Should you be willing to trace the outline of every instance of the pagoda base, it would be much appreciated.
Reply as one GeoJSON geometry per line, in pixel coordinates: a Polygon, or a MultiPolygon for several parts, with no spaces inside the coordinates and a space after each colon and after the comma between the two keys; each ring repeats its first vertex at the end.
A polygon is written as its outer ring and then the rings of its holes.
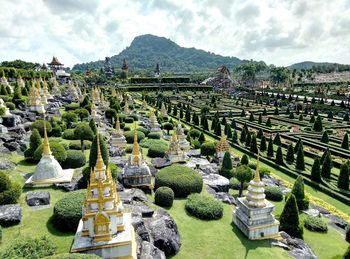
{"type": "Polygon", "coordinates": [[[44,114],[45,113],[45,109],[43,105],[42,106],[38,105],[40,106],[30,106],[29,111],[34,112],[36,112],[40,114],[44,114]]]}
{"type": "Polygon", "coordinates": [[[183,154],[167,154],[166,158],[172,163],[186,163],[188,160],[189,159],[187,155],[183,154]]]}
{"type": "Polygon", "coordinates": [[[72,181],[73,175],[75,170],[73,169],[65,169],[67,170],[63,170],[63,175],[59,177],[55,178],[42,179],[37,181],[33,181],[33,176],[32,176],[25,182],[25,186],[30,187],[43,187],[50,186],[54,184],[61,183],[69,183],[72,181]]]}
{"type": "Polygon", "coordinates": [[[144,163],[140,166],[133,166],[128,164],[127,163],[123,169],[122,173],[122,177],[124,186],[133,188],[136,187],[145,187],[151,189],[152,189],[152,176],[149,168],[146,163],[144,163]]]}
{"type": "Polygon", "coordinates": [[[113,147],[119,148],[122,149],[120,148],[125,148],[127,146],[127,142],[125,137],[113,137],[112,135],[112,138],[111,143],[113,147]]]}
{"type": "Polygon", "coordinates": [[[279,222],[273,217],[272,213],[274,209],[274,205],[265,199],[266,206],[262,208],[252,208],[248,206],[244,203],[245,197],[237,198],[237,205],[236,209],[233,213],[233,221],[236,226],[251,240],[259,240],[264,239],[275,238],[279,236],[279,222]]]}
{"type": "Polygon", "coordinates": [[[87,254],[94,254],[106,259],[118,258],[121,259],[137,259],[136,248],[135,235],[131,220],[131,213],[123,213],[123,223],[125,227],[124,231],[118,232],[117,234],[113,235],[111,240],[107,241],[94,242],[92,238],[88,236],[84,236],[83,231],[83,223],[81,219],[71,248],[71,252],[75,253],[79,252],[87,254]]]}

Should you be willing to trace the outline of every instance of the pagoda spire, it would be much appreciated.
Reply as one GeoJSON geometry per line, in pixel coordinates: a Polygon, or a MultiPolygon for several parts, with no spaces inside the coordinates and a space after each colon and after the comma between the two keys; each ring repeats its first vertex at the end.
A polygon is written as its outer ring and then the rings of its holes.
{"type": "Polygon", "coordinates": [[[102,157],[101,152],[99,137],[99,133],[97,131],[96,135],[97,139],[97,158],[95,167],[95,171],[103,170],[105,169],[105,165],[102,157]]]}
{"type": "Polygon", "coordinates": [[[119,116],[117,116],[115,128],[118,132],[119,131],[121,130],[120,125],[119,116]]]}
{"type": "Polygon", "coordinates": [[[174,142],[174,143],[178,141],[177,135],[176,132],[176,128],[173,129],[172,142],[174,142]]]}
{"type": "Polygon", "coordinates": [[[139,165],[140,163],[140,153],[138,141],[137,135],[136,124],[135,122],[134,136],[134,140],[132,154],[132,164],[135,165],[139,165]]]}
{"type": "Polygon", "coordinates": [[[257,162],[255,174],[254,180],[255,182],[259,182],[261,181],[260,176],[259,165],[259,161],[260,155],[258,150],[257,158],[257,162]]]}
{"type": "Polygon", "coordinates": [[[44,133],[43,150],[43,155],[48,156],[50,156],[52,154],[50,148],[49,141],[47,136],[46,121],[44,117],[44,133]]]}

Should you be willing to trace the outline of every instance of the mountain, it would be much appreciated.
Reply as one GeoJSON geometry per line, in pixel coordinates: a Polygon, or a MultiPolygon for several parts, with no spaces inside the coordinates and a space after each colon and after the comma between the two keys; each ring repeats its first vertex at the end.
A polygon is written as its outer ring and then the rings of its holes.
{"type": "MultiPolygon", "coordinates": [[[[194,48],[185,48],[166,38],[148,34],[135,37],[130,46],[125,49],[117,55],[112,56],[110,60],[113,67],[119,70],[122,65],[123,59],[126,59],[129,67],[129,71],[134,71],[143,70],[153,72],[157,63],[159,63],[162,72],[176,72],[181,73],[192,72],[215,71],[219,65],[225,64],[230,70],[241,63],[242,61],[235,57],[226,57],[194,48]]],[[[83,71],[90,69],[102,68],[104,64],[104,60],[102,60],[92,62],[74,65],[72,70],[79,71],[83,71]]]]}
{"type": "Polygon", "coordinates": [[[289,68],[298,70],[305,69],[305,70],[313,68],[313,69],[328,72],[337,70],[338,71],[347,70],[349,69],[349,65],[347,65],[336,63],[325,62],[321,62],[303,61],[305,62],[296,63],[290,66],[289,67],[289,68]]]}

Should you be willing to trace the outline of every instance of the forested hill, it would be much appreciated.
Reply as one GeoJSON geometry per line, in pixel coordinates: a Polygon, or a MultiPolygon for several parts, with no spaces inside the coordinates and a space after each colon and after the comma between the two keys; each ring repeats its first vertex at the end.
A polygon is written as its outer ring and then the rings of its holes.
{"type": "Polygon", "coordinates": [[[350,65],[335,63],[324,62],[320,62],[304,61],[305,62],[296,63],[288,67],[290,68],[299,70],[303,69],[305,70],[312,69],[316,72],[327,73],[337,71],[341,72],[344,71],[350,71],[350,65]]]}
{"type": "MultiPolygon", "coordinates": [[[[226,57],[194,48],[187,48],[181,47],[171,40],[164,38],[148,34],[134,38],[131,45],[118,54],[111,57],[112,66],[116,69],[120,69],[124,58],[127,60],[129,67],[129,71],[136,71],[140,70],[153,71],[157,63],[159,63],[161,71],[166,72],[181,72],[214,71],[219,65],[225,64],[230,70],[235,66],[239,65],[242,61],[235,57],[226,57]]],[[[76,71],[84,71],[88,69],[94,69],[103,67],[104,60],[80,64],[76,64],[72,69],[76,71]]]]}

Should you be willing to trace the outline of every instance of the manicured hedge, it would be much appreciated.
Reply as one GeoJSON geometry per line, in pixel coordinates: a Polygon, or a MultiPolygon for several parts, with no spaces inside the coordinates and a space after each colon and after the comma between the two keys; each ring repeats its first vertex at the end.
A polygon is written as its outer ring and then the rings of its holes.
{"type": "Polygon", "coordinates": [[[273,201],[282,201],[283,199],[283,194],[281,190],[278,187],[268,186],[266,188],[265,186],[265,191],[266,199],[273,201]]]}
{"type": "Polygon", "coordinates": [[[62,199],[55,204],[53,214],[52,221],[55,227],[59,230],[65,232],[75,232],[78,226],[80,220],[82,216],[82,207],[84,200],[86,196],[86,190],[80,190],[65,194],[62,199]]]}
{"type": "Polygon", "coordinates": [[[124,120],[125,123],[133,123],[134,122],[134,118],[132,117],[126,117],[124,120]]]}
{"type": "MultiPolygon", "coordinates": [[[[50,149],[52,153],[52,154],[59,163],[62,164],[66,160],[67,156],[67,152],[64,147],[60,143],[54,142],[50,142],[50,149]]],[[[35,161],[39,161],[41,159],[43,150],[43,145],[41,145],[35,150],[33,158],[35,161]]]]}
{"type": "MultiPolygon", "coordinates": [[[[124,132],[124,135],[127,141],[127,143],[131,144],[132,143],[134,142],[134,130],[130,131],[128,131],[124,132]]],[[[138,142],[139,142],[145,138],[145,134],[143,132],[139,131],[137,131],[137,136],[138,142]]]]}
{"type": "Polygon", "coordinates": [[[198,218],[207,220],[216,219],[220,219],[223,215],[223,206],[221,202],[217,200],[210,196],[199,194],[192,194],[188,196],[188,197],[185,204],[185,208],[189,214],[190,214],[198,218]]]}
{"type": "MultiPolygon", "coordinates": [[[[81,150],[81,141],[79,140],[74,140],[69,143],[69,149],[77,150],[81,150]]],[[[84,142],[84,146],[85,150],[92,148],[91,147],[91,143],[93,142],[86,140],[84,142]]]]}
{"type": "Polygon", "coordinates": [[[22,189],[20,185],[11,181],[9,177],[6,173],[2,172],[0,172],[0,205],[13,204],[17,203],[17,201],[19,198],[21,194],[22,189]]]}
{"type": "Polygon", "coordinates": [[[158,145],[152,145],[148,150],[148,151],[147,155],[152,158],[159,157],[164,157],[166,153],[166,152],[168,149],[168,147],[160,144],[156,144],[158,145]]]}
{"type": "Polygon", "coordinates": [[[200,193],[202,189],[203,185],[203,181],[199,173],[188,167],[176,164],[170,166],[162,169],[157,172],[155,179],[155,189],[164,186],[171,188],[174,192],[175,197],[186,197],[192,193],[200,193]]]}
{"type": "Polygon", "coordinates": [[[70,140],[77,140],[77,137],[75,136],[74,129],[66,129],[65,131],[64,129],[63,136],[61,136],[65,139],[70,140]]]}
{"type": "Polygon", "coordinates": [[[174,199],[174,193],[172,189],[168,187],[164,186],[165,187],[160,187],[156,190],[155,195],[155,204],[156,204],[163,207],[171,207],[173,203],[174,199]]]}
{"type": "Polygon", "coordinates": [[[161,134],[156,132],[152,132],[150,133],[146,136],[150,139],[160,139],[161,138],[161,134]]]}
{"type": "Polygon", "coordinates": [[[145,135],[147,137],[149,133],[149,130],[143,127],[138,127],[137,130],[143,132],[145,135]]]}
{"type": "Polygon", "coordinates": [[[307,216],[304,220],[304,224],[305,228],[306,228],[311,231],[320,232],[326,232],[328,231],[327,222],[323,219],[319,217],[307,216]]]}
{"type": "Polygon", "coordinates": [[[79,168],[85,165],[86,163],[86,158],[83,152],[82,152],[78,150],[68,150],[67,153],[67,157],[63,165],[64,168],[79,168]]]}

